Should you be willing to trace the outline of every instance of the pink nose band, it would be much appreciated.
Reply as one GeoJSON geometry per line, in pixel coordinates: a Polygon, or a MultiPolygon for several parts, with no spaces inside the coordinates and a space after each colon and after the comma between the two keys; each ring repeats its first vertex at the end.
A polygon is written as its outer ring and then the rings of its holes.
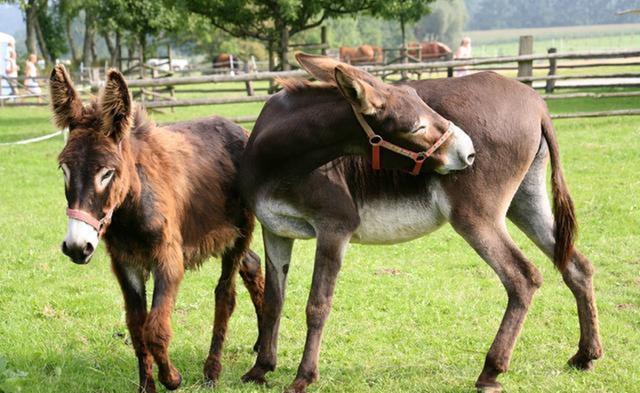
{"type": "Polygon", "coordinates": [[[109,223],[111,219],[113,213],[113,209],[110,209],[106,215],[100,220],[97,219],[90,214],[84,211],[80,210],[67,208],[66,213],[68,217],[84,222],[92,227],[101,235],[105,225],[109,223]]]}

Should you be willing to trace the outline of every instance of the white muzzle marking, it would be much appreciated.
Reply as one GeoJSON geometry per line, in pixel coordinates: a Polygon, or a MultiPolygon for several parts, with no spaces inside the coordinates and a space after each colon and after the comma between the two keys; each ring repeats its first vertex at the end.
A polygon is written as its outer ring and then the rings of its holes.
{"type": "Polygon", "coordinates": [[[435,169],[435,171],[441,174],[446,174],[452,171],[461,170],[465,169],[473,164],[475,157],[475,150],[472,142],[469,136],[464,131],[454,124],[450,124],[454,135],[451,136],[453,143],[448,146],[445,164],[435,169]]]}
{"type": "Polygon", "coordinates": [[[98,233],[93,227],[86,223],[73,218],[68,219],[68,226],[66,236],[64,240],[68,248],[84,248],[86,244],[91,244],[94,251],[97,247],[99,238],[98,237],[98,233]]]}

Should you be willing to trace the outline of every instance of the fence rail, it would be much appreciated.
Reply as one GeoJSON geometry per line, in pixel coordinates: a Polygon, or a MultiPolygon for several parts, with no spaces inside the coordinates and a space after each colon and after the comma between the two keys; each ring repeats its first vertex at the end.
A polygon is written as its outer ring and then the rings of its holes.
{"type": "MultiPolygon", "coordinates": [[[[557,74],[558,70],[606,67],[632,67],[640,65],[640,49],[609,51],[591,51],[558,53],[551,50],[546,54],[523,54],[516,56],[488,57],[459,60],[449,60],[427,61],[381,65],[367,65],[360,67],[369,72],[382,76],[416,74],[420,79],[421,73],[430,72],[446,73],[450,77],[457,68],[472,71],[486,70],[509,71],[518,71],[518,75],[515,79],[539,88],[545,87],[547,94],[542,95],[546,100],[580,98],[593,98],[640,97],[640,92],[627,92],[550,94],[557,88],[630,87],[640,87],[640,72],[622,72],[567,74],[557,74]],[[543,76],[533,74],[535,70],[548,70],[548,74],[543,76]]],[[[234,74],[218,74],[180,77],[172,75],[152,78],[132,79],[127,80],[135,95],[149,109],[205,105],[215,105],[263,102],[270,98],[269,94],[254,95],[256,91],[273,91],[264,87],[253,87],[252,82],[267,81],[271,87],[277,78],[308,78],[307,73],[302,70],[265,72],[253,71],[246,69],[234,74]],[[241,96],[178,99],[175,94],[202,93],[235,93],[247,93],[241,96]],[[245,83],[244,88],[237,86],[230,86],[175,89],[176,86],[235,83],[245,83]]],[[[591,116],[581,113],[556,115],[557,118],[587,117],[599,116],[604,113],[615,115],[637,115],[639,110],[596,112],[591,116]]],[[[252,116],[243,116],[235,119],[242,122],[250,122],[256,119],[252,116]]],[[[101,82],[93,82],[90,87],[94,92],[101,87],[101,82]]],[[[24,103],[14,103],[4,102],[5,105],[19,105],[24,103]]]]}

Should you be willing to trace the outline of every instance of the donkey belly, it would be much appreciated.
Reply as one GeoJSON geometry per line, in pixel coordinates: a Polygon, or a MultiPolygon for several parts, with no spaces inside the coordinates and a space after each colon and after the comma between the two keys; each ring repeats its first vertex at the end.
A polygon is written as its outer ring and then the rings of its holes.
{"type": "Polygon", "coordinates": [[[408,198],[395,198],[391,200],[384,200],[366,201],[359,206],[360,225],[352,237],[351,243],[372,244],[391,244],[409,241],[423,236],[436,230],[447,221],[446,211],[436,198],[416,198],[412,199],[408,198]]]}
{"type": "Polygon", "coordinates": [[[295,239],[310,239],[316,236],[314,227],[307,221],[307,219],[297,207],[286,201],[265,193],[256,200],[255,213],[262,226],[278,236],[295,239]]]}

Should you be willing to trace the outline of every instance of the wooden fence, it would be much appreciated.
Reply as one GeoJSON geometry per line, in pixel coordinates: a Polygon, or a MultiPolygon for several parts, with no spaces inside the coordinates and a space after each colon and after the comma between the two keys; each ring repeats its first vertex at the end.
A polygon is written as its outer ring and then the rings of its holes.
{"type": "MultiPolygon", "coordinates": [[[[579,89],[599,87],[640,87],[640,70],[634,73],[633,68],[640,65],[640,49],[608,51],[558,53],[552,48],[547,53],[539,54],[528,53],[532,47],[530,37],[521,37],[520,55],[457,60],[433,61],[364,66],[361,68],[387,79],[396,79],[401,75],[411,74],[420,79],[424,74],[452,76],[456,70],[465,70],[469,72],[492,70],[509,73],[514,72],[511,76],[520,81],[545,90],[544,98],[548,100],[578,98],[593,98],[640,97],[640,91],[610,92],[574,92],[566,94],[553,94],[558,89],[579,89]],[[559,70],[596,69],[601,67],[607,67],[606,71],[600,73],[587,71],[576,74],[561,74],[559,70]],[[610,72],[611,67],[625,67],[624,72],[610,72]],[[545,70],[545,75],[539,75],[545,70]]],[[[264,102],[269,98],[270,94],[256,94],[256,92],[269,90],[266,86],[254,86],[254,82],[266,81],[272,84],[276,78],[309,77],[303,70],[272,72],[247,71],[236,75],[224,74],[179,77],[172,75],[161,77],[128,80],[129,85],[137,98],[148,108],[152,109],[204,105],[239,104],[243,103],[264,102]],[[178,98],[179,94],[198,93],[233,93],[244,93],[244,95],[191,98],[178,98]],[[175,88],[183,85],[182,89],[175,88]],[[244,84],[243,88],[237,84],[244,84]]],[[[568,114],[557,115],[558,118],[615,115],[637,115],[640,109],[634,110],[568,114]]],[[[254,116],[244,116],[238,121],[254,121],[254,116]]],[[[93,83],[90,88],[95,91],[100,88],[100,83],[93,83]]]]}

